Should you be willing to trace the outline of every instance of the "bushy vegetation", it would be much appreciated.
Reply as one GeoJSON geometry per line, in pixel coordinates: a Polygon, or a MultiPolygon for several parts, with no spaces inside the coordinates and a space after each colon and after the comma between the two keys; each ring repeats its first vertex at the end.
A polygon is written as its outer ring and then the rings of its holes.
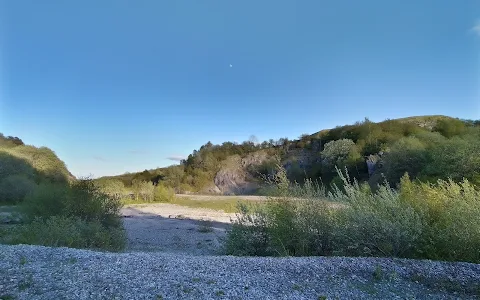
{"type": "Polygon", "coordinates": [[[30,223],[21,226],[12,231],[7,238],[7,242],[11,244],[32,244],[56,247],[84,248],[113,251],[121,251],[124,247],[125,236],[122,228],[116,227],[107,227],[98,221],[87,221],[79,217],[56,216],[52,216],[47,218],[36,218],[30,223]]]}
{"type": "Polygon", "coordinates": [[[213,184],[213,180],[216,174],[220,169],[224,161],[230,156],[237,155],[244,157],[249,154],[262,149],[268,149],[270,155],[274,155],[289,141],[286,139],[281,139],[275,143],[275,141],[260,143],[255,143],[252,141],[247,141],[240,144],[230,142],[226,142],[221,145],[214,145],[209,142],[202,146],[198,151],[196,150],[178,165],[152,170],[147,170],[137,173],[129,173],[112,177],[105,177],[100,180],[118,179],[122,181],[125,187],[135,193],[139,188],[138,183],[149,182],[155,185],[159,183],[166,187],[173,188],[176,193],[193,192],[200,192],[206,187],[213,184]]]}
{"type": "Polygon", "coordinates": [[[236,255],[286,255],[299,256],[322,255],[373,256],[435,259],[440,260],[480,262],[480,192],[467,180],[460,182],[439,180],[434,183],[413,182],[407,175],[402,177],[399,189],[395,189],[385,182],[374,193],[367,184],[361,184],[337,170],[339,176],[342,180],[342,186],[334,186],[331,192],[327,192],[322,188],[308,180],[304,186],[289,184],[283,169],[276,178],[276,188],[281,196],[270,199],[265,206],[253,208],[242,207],[237,220],[229,234],[225,246],[226,253],[236,255]]]}
{"type": "Polygon", "coordinates": [[[112,197],[100,191],[93,181],[88,179],[82,179],[69,184],[65,184],[45,182],[38,185],[32,192],[28,194],[23,202],[18,205],[24,224],[16,226],[4,235],[2,239],[4,243],[15,244],[37,244],[49,246],[61,246],[81,248],[91,248],[115,251],[122,250],[125,242],[125,236],[119,214],[121,206],[120,200],[112,197]]]}
{"type": "Polygon", "coordinates": [[[7,205],[16,204],[15,213],[20,213],[23,223],[8,229],[2,229],[0,236],[0,242],[15,244],[19,243],[28,244],[37,244],[51,246],[61,246],[110,250],[122,250],[125,240],[122,225],[119,215],[121,204],[116,185],[104,193],[92,180],[86,179],[76,180],[68,171],[64,163],[49,149],[44,147],[40,148],[24,145],[20,138],[0,136],[0,204],[7,205]]]}
{"type": "Polygon", "coordinates": [[[66,184],[75,179],[67,169],[64,163],[56,156],[54,152],[45,147],[38,148],[31,146],[25,145],[22,140],[17,137],[6,137],[0,134],[0,205],[13,204],[22,202],[26,195],[30,192],[35,189],[37,185],[45,182],[66,184]]]}
{"type": "MultiPolygon", "coordinates": [[[[480,121],[462,120],[441,116],[426,116],[392,120],[375,123],[367,119],[352,125],[341,126],[328,130],[324,130],[312,135],[303,134],[296,141],[283,138],[276,141],[272,140],[259,143],[254,138],[240,144],[226,142],[220,145],[213,145],[210,141],[196,150],[178,165],[112,177],[123,182],[126,189],[131,190],[135,182],[152,182],[155,186],[159,183],[174,189],[176,193],[193,192],[201,192],[213,185],[213,180],[220,168],[224,167],[229,157],[238,156],[243,157],[260,150],[268,153],[268,159],[259,165],[250,166],[247,171],[256,181],[273,175],[271,165],[277,163],[271,157],[278,156],[280,161],[287,170],[287,176],[291,182],[303,182],[307,178],[320,181],[329,186],[333,183],[339,184],[341,180],[336,173],[335,168],[347,169],[350,175],[359,182],[368,182],[373,189],[386,178],[392,186],[396,186],[405,172],[409,173],[412,179],[434,182],[439,179],[451,178],[458,181],[465,177],[473,183],[478,183],[479,170],[478,166],[480,131],[480,121]],[[310,158],[307,163],[295,159],[296,152],[310,158]]],[[[267,187],[263,187],[258,192],[264,194],[267,187]]]]}

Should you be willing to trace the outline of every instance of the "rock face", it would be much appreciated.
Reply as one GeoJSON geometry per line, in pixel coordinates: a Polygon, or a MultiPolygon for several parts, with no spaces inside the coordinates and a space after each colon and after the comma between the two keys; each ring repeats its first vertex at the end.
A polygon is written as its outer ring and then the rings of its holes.
{"type": "Polygon", "coordinates": [[[265,151],[259,151],[242,158],[239,156],[234,156],[230,157],[226,160],[224,165],[216,175],[214,179],[215,185],[221,193],[227,195],[250,194],[256,191],[260,186],[250,174],[247,168],[261,164],[269,158],[265,151]]]}
{"type": "Polygon", "coordinates": [[[206,187],[202,189],[200,193],[203,194],[222,194],[222,192],[218,187],[217,185],[213,184],[211,185],[206,187]]]}

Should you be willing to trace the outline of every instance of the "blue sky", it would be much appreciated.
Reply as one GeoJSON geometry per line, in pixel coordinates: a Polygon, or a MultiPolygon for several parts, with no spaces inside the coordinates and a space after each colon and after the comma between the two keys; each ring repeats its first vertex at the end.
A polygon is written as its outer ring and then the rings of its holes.
{"type": "Polygon", "coordinates": [[[0,132],[22,138],[26,143],[52,148],[76,176],[119,174],[175,164],[169,157],[186,156],[206,142],[243,141],[253,134],[261,140],[284,137],[295,138],[300,135],[369,118],[374,121],[415,115],[438,114],[480,120],[480,2],[476,0],[332,1],[309,0],[175,1],[74,1],[0,0],[0,132]]]}

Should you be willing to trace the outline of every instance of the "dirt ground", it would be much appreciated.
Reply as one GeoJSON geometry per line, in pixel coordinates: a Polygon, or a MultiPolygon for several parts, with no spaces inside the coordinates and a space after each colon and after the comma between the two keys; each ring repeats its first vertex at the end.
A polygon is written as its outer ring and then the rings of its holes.
{"type": "Polygon", "coordinates": [[[181,253],[197,255],[210,255],[219,253],[222,238],[224,238],[226,233],[226,229],[231,225],[231,220],[235,219],[235,214],[200,208],[192,208],[164,203],[129,205],[124,207],[121,211],[127,234],[127,251],[157,251],[173,253],[181,253]]]}

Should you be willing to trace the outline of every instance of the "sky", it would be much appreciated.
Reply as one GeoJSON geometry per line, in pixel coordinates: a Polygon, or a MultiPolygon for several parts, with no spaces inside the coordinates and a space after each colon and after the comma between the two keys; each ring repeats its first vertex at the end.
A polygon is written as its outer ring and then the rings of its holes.
{"type": "Polygon", "coordinates": [[[302,134],[362,120],[366,117],[374,121],[410,116],[439,114],[468,119],[480,119],[480,0],[404,0],[322,1],[318,0],[166,1],[87,0],[77,1],[0,0],[0,133],[21,137],[27,144],[50,147],[64,161],[75,176],[93,176],[113,175],[171,165],[209,141],[216,144],[226,141],[242,142],[254,134],[259,140],[277,139],[281,137],[296,138],[302,134]]]}

